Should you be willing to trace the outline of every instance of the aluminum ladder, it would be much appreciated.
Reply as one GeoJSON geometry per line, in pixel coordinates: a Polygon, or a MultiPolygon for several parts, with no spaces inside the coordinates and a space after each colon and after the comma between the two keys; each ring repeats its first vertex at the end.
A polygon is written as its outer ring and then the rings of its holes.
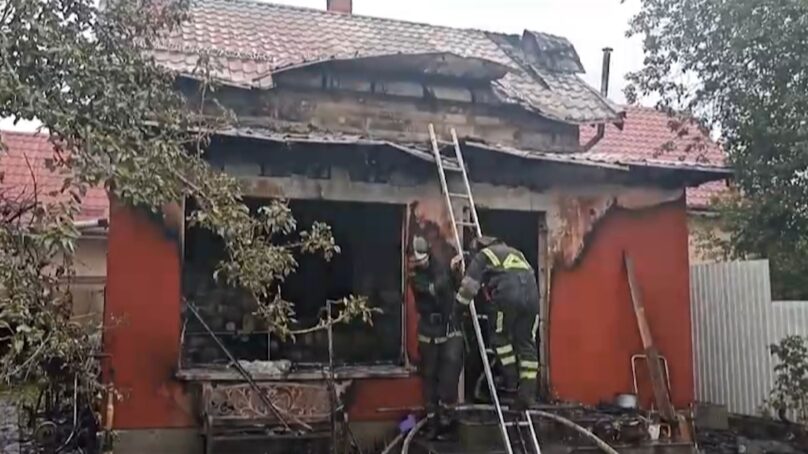
{"type": "MultiPolygon", "coordinates": [[[[473,197],[467,172],[456,130],[452,128],[451,133],[455,155],[455,162],[447,161],[457,167],[446,167],[442,156],[433,124],[429,124],[429,132],[433,155],[437,168],[442,191],[450,218],[456,248],[461,257],[462,269],[465,270],[466,265],[460,233],[462,227],[470,227],[478,237],[482,236],[482,232],[475,203],[473,197]],[[446,175],[447,170],[461,173],[464,192],[450,192],[448,186],[446,175]],[[455,214],[452,199],[459,199],[464,200],[468,203],[470,220],[458,219],[455,214]]],[[[469,305],[472,323],[481,357],[490,395],[495,407],[503,443],[508,454],[513,454],[513,449],[507,427],[514,424],[506,423],[494,381],[491,367],[486,350],[477,312],[473,299],[469,305]]],[[[531,444],[537,454],[541,454],[537,436],[529,412],[525,411],[524,415],[530,428],[531,444]]],[[[518,421],[515,425],[524,446],[524,440],[518,421]]]]}

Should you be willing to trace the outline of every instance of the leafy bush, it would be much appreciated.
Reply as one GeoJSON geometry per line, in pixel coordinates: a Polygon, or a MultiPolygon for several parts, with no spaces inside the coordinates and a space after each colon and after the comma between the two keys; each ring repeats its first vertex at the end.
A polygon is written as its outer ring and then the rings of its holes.
{"type": "Polygon", "coordinates": [[[778,343],[770,346],[770,352],[778,361],[774,368],[775,378],[774,385],[767,403],[783,420],[789,414],[795,414],[798,422],[804,424],[808,423],[808,345],[804,337],[793,335],[783,339],[778,343]]]}

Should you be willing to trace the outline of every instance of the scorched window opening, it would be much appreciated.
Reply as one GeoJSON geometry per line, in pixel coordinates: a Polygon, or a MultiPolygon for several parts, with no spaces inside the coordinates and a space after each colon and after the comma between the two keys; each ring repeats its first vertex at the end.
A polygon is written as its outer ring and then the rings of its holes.
{"type": "MultiPolygon", "coordinates": [[[[375,315],[372,326],[359,321],[336,325],[334,329],[334,360],[336,365],[401,364],[403,356],[402,321],[402,249],[401,232],[406,208],[400,205],[304,200],[293,200],[290,205],[300,230],[307,229],[317,220],[330,225],[341,252],[328,262],[318,256],[296,254],[299,268],[282,283],[282,298],[294,303],[298,322],[293,328],[306,328],[316,325],[323,315],[326,302],[354,295],[368,297],[370,305],[383,309],[383,313],[375,315]]],[[[198,305],[207,322],[237,358],[250,361],[291,360],[297,368],[321,365],[328,362],[328,339],[326,330],[296,336],[294,340],[270,336],[265,325],[253,315],[256,306],[243,292],[214,283],[212,277],[214,266],[223,254],[221,240],[198,228],[186,228],[183,294],[198,305]]],[[[186,322],[183,349],[183,366],[227,363],[225,358],[199,324],[190,319],[186,322]]],[[[249,200],[248,205],[255,211],[261,204],[260,200],[249,200]]]]}

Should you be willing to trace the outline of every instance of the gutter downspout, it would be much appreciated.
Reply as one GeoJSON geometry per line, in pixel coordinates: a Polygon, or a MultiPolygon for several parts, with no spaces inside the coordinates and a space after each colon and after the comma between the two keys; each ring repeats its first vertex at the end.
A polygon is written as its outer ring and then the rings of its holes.
{"type": "MultiPolygon", "coordinates": [[[[610,69],[611,54],[613,49],[609,47],[602,48],[603,54],[601,88],[601,94],[604,98],[608,98],[609,89],[610,69]]],[[[588,151],[601,141],[605,135],[605,131],[606,123],[601,123],[597,125],[597,134],[589,140],[583,147],[583,151],[588,151]]]]}

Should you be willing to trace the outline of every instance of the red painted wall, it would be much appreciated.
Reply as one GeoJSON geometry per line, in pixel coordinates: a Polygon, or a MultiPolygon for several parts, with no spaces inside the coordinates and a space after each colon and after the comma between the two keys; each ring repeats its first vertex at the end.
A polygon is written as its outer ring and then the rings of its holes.
{"type": "MultiPolygon", "coordinates": [[[[692,359],[690,328],[687,233],[685,208],[682,202],[637,212],[615,211],[606,216],[595,229],[580,264],[569,270],[557,270],[554,276],[551,301],[550,360],[552,386],[560,397],[592,403],[631,389],[630,355],[642,350],[622,262],[624,248],[634,257],[652,331],[663,353],[671,363],[674,403],[679,406],[687,405],[693,398],[692,359]]],[[[122,429],[193,426],[197,423],[190,395],[182,384],[173,379],[179,353],[180,319],[180,263],[177,243],[158,223],[130,209],[112,204],[109,238],[106,319],[112,328],[106,334],[107,374],[125,394],[125,399],[116,405],[115,428],[122,429]]],[[[375,411],[381,407],[404,407],[420,405],[420,384],[417,377],[406,379],[377,379],[358,382],[350,415],[353,421],[392,419],[402,414],[375,411]]],[[[407,351],[415,358],[415,346],[411,335],[407,351]]],[[[416,318],[411,316],[407,332],[414,333],[416,318]]],[[[641,395],[651,395],[647,383],[641,383],[641,395]]],[[[412,301],[408,294],[408,311],[412,312],[412,301]]]]}
{"type": "MultiPolygon", "coordinates": [[[[108,272],[105,311],[106,326],[115,326],[104,335],[105,352],[110,355],[106,362],[105,373],[124,394],[124,398],[116,404],[114,422],[115,429],[135,429],[193,427],[197,420],[190,393],[184,384],[174,379],[180,350],[181,275],[178,244],[159,223],[132,209],[112,203],[108,244],[108,272]]],[[[377,408],[401,408],[421,405],[420,379],[414,378],[362,380],[355,385],[354,403],[349,412],[352,420],[368,421],[397,418],[405,412],[378,412],[377,408]]],[[[417,320],[413,316],[407,328],[413,340],[417,320]]],[[[411,356],[417,355],[417,347],[413,342],[407,350],[411,356]]],[[[412,312],[414,303],[408,294],[407,309],[412,312]]]]}
{"type": "MultiPolygon", "coordinates": [[[[632,392],[630,356],[642,352],[642,345],[631,301],[623,260],[623,250],[629,252],[635,263],[636,273],[654,340],[670,364],[672,395],[675,406],[686,406],[693,400],[694,394],[689,291],[688,234],[684,201],[638,211],[616,210],[610,213],[596,226],[578,265],[568,270],[556,270],[553,276],[550,315],[550,371],[552,388],[562,398],[594,404],[617,393],[632,392]]],[[[647,404],[650,400],[651,390],[644,367],[645,363],[641,363],[640,395],[647,404]]]]}
{"type": "Polygon", "coordinates": [[[400,419],[410,413],[407,408],[421,406],[421,389],[420,378],[416,377],[411,378],[389,379],[378,379],[364,380],[355,384],[353,404],[349,408],[349,416],[352,421],[379,421],[400,419]],[[383,408],[389,411],[378,411],[383,408]],[[388,410],[398,409],[396,412],[388,410]]]}
{"type": "Polygon", "coordinates": [[[105,352],[110,355],[105,366],[107,375],[124,395],[122,400],[116,404],[114,422],[115,429],[169,428],[194,426],[195,420],[190,398],[180,383],[173,380],[179,356],[180,322],[180,265],[178,245],[159,224],[141,213],[112,202],[108,245],[105,320],[109,328],[104,337],[105,352]]]}

